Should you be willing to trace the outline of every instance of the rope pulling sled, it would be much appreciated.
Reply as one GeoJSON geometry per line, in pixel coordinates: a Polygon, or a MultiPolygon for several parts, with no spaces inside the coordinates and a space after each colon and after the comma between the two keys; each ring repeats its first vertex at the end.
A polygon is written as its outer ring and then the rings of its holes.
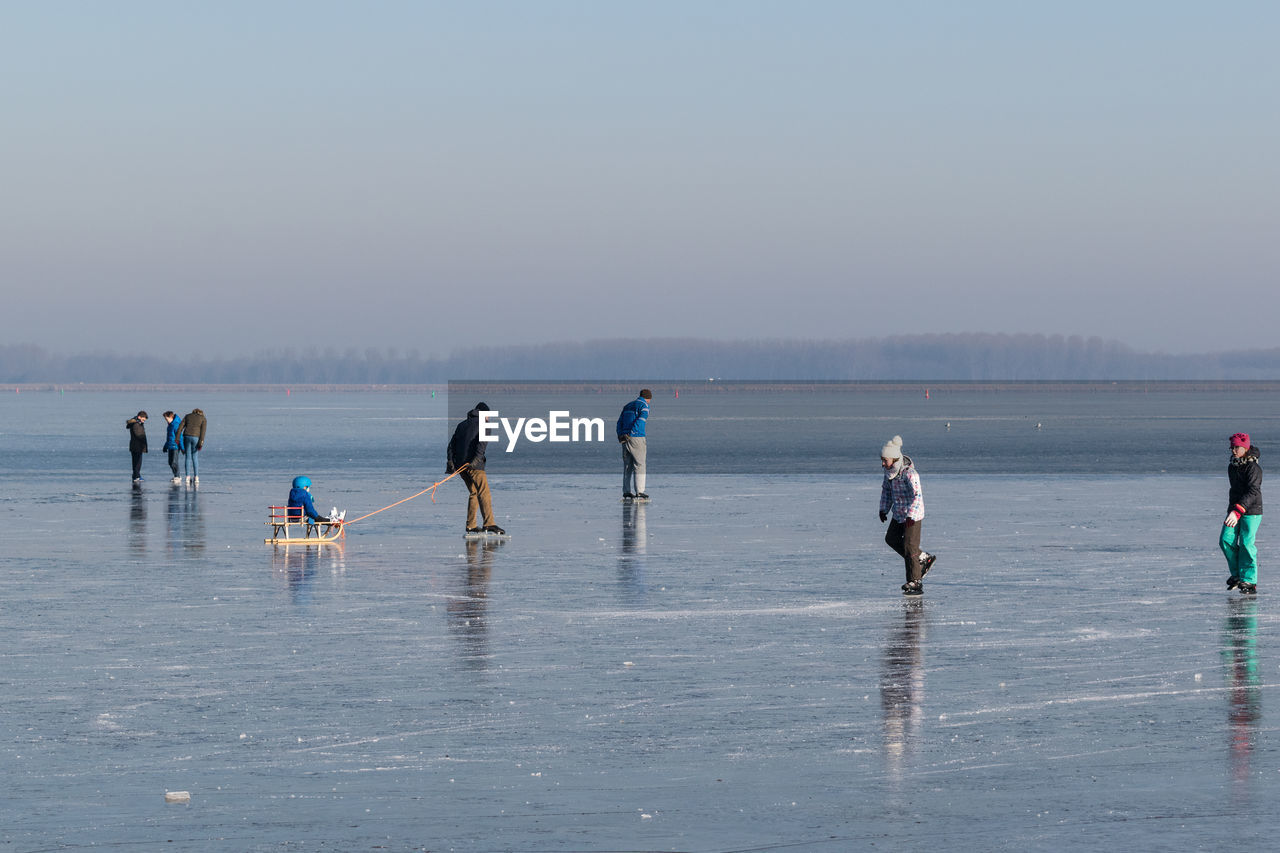
{"type": "Polygon", "coordinates": [[[444,483],[460,474],[469,465],[465,464],[456,469],[452,474],[415,494],[352,520],[316,521],[303,517],[301,507],[269,506],[266,524],[272,528],[272,536],[264,540],[264,544],[283,545],[319,545],[341,541],[345,538],[346,528],[350,525],[429,493],[434,504],[435,490],[444,483]],[[301,532],[302,536],[292,536],[293,532],[301,532]]]}

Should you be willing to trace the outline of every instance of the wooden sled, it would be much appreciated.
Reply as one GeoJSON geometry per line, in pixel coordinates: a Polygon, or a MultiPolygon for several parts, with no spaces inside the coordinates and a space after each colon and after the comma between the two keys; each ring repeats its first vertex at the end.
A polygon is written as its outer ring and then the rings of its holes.
{"type": "Polygon", "coordinates": [[[271,506],[266,524],[272,528],[272,537],[264,540],[264,544],[283,545],[320,545],[342,541],[345,536],[345,524],[340,521],[330,523],[313,521],[303,517],[300,508],[292,507],[271,506]]]}

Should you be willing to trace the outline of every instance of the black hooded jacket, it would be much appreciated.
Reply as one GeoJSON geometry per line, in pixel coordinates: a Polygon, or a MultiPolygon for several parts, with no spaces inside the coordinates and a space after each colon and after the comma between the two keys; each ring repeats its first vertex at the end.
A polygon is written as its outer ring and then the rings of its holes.
{"type": "Polygon", "coordinates": [[[1228,471],[1230,486],[1228,512],[1235,510],[1244,515],[1262,515],[1263,505],[1261,488],[1262,484],[1262,470],[1259,462],[1260,450],[1251,445],[1245,455],[1239,458],[1233,458],[1229,464],[1228,471]]]}
{"type": "Polygon", "coordinates": [[[475,471],[485,471],[485,443],[479,440],[479,411],[489,411],[487,405],[481,403],[467,413],[466,417],[456,428],[447,448],[446,474],[451,474],[464,464],[469,464],[469,469],[475,471]]]}
{"type": "Polygon", "coordinates": [[[144,423],[137,416],[128,420],[125,425],[130,434],[129,447],[130,452],[144,453],[148,452],[147,440],[144,423]]]}

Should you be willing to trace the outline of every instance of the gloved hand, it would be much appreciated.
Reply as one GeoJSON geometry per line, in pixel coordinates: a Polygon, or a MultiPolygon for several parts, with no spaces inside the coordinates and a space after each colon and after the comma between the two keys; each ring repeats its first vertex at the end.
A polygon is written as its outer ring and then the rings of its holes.
{"type": "Polygon", "coordinates": [[[1234,528],[1238,523],[1240,516],[1237,511],[1233,510],[1227,516],[1224,522],[1225,526],[1234,528]]]}
{"type": "Polygon", "coordinates": [[[203,442],[198,442],[195,449],[197,453],[198,452],[202,451],[203,447],[203,442]]]}
{"type": "Polygon", "coordinates": [[[879,514],[879,518],[882,523],[887,522],[888,515],[886,512],[881,511],[879,514]]]}
{"type": "Polygon", "coordinates": [[[908,518],[904,523],[904,526],[908,527],[912,526],[917,523],[916,520],[908,518]]]}

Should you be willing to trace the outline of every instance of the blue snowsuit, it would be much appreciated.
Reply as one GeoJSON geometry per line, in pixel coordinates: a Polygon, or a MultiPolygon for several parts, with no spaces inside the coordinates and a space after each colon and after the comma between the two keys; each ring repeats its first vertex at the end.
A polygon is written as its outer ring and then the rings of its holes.
{"type": "Polygon", "coordinates": [[[316,510],[314,506],[311,494],[304,488],[292,487],[288,498],[289,516],[299,515],[314,521],[319,521],[323,519],[316,510]],[[295,513],[293,509],[299,509],[300,513],[295,513]]]}

